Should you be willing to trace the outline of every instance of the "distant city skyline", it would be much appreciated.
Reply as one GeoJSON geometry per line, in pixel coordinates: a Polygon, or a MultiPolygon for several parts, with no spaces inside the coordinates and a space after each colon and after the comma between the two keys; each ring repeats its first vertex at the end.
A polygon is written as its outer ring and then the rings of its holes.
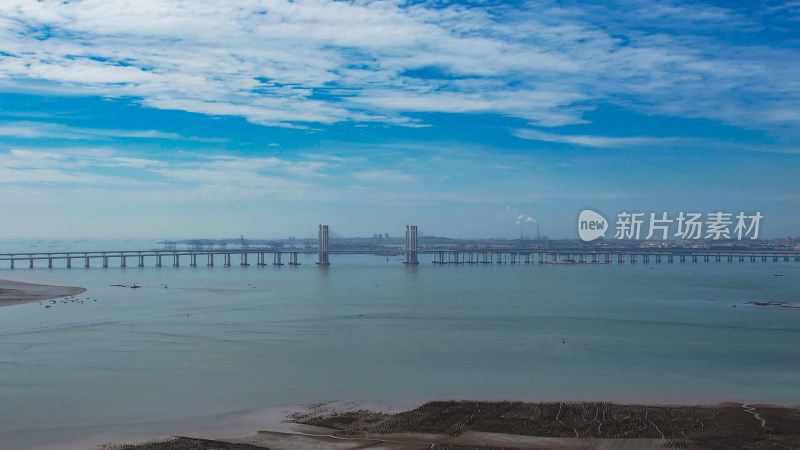
{"type": "MultiPolygon", "coordinates": [[[[519,238],[521,215],[536,220],[540,234],[555,239],[577,239],[577,215],[586,208],[602,212],[611,222],[619,212],[761,212],[760,239],[800,236],[800,27],[800,7],[790,2],[760,6],[745,2],[679,2],[629,1],[567,5],[555,2],[390,2],[276,1],[231,5],[214,2],[180,3],[145,0],[131,8],[121,1],[77,2],[8,0],[0,8],[0,239],[166,238],[187,237],[313,237],[320,222],[347,236],[402,235],[405,224],[417,224],[423,234],[461,238],[519,238]]],[[[535,226],[525,223],[523,233],[536,236],[535,226]]]]}

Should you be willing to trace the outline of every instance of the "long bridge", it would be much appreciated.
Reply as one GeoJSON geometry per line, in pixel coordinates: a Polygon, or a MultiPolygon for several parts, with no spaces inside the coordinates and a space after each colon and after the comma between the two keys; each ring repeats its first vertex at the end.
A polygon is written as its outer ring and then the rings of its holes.
{"type": "Polygon", "coordinates": [[[697,262],[735,262],[800,261],[800,251],[764,250],[676,249],[603,249],[567,248],[557,249],[461,247],[433,247],[419,248],[417,244],[417,226],[407,226],[404,248],[380,250],[330,250],[327,225],[319,225],[318,247],[314,249],[255,247],[236,249],[167,249],[0,253],[0,262],[7,262],[11,269],[19,267],[36,268],[35,262],[47,261],[47,268],[53,268],[53,261],[66,260],[66,268],[72,268],[74,261],[86,268],[98,266],[109,267],[112,262],[117,262],[120,267],[127,267],[130,259],[140,268],[149,260],[157,267],[161,267],[166,263],[178,267],[188,259],[189,266],[198,267],[198,260],[208,266],[220,263],[225,266],[232,266],[236,257],[238,265],[249,266],[254,257],[256,265],[265,266],[270,255],[274,266],[282,266],[286,260],[289,266],[298,266],[300,254],[317,254],[316,265],[330,265],[330,255],[347,255],[358,254],[403,255],[403,264],[418,265],[420,255],[430,255],[432,264],[528,264],[536,262],[543,264],[595,264],[628,263],[697,262]]]}

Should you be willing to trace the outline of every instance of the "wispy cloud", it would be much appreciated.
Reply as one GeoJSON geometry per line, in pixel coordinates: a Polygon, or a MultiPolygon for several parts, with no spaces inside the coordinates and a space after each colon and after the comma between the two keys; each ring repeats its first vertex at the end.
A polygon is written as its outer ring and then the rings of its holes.
{"type": "Polygon", "coordinates": [[[352,176],[357,179],[363,181],[389,183],[410,183],[419,181],[419,178],[414,175],[401,172],[395,170],[383,169],[381,170],[367,170],[353,173],[352,176]]]}
{"type": "Polygon", "coordinates": [[[493,113],[523,118],[541,127],[582,123],[584,112],[605,101],[649,113],[709,118],[750,127],[773,127],[800,122],[800,56],[796,47],[775,45],[761,39],[767,23],[790,21],[785,11],[766,9],[749,14],[724,7],[644,0],[629,0],[602,6],[569,6],[547,1],[472,6],[434,2],[347,2],[316,0],[257,2],[232,5],[208,0],[190,3],[142,0],[132,7],[125,1],[81,2],[7,0],[0,4],[0,38],[4,44],[0,58],[0,90],[107,96],[130,99],[150,107],[195,112],[215,116],[240,116],[258,124],[303,127],[344,122],[426,126],[413,112],[493,113]]]}
{"type": "Polygon", "coordinates": [[[108,129],[73,127],[55,123],[41,122],[21,121],[17,122],[0,122],[0,136],[22,138],[40,138],[44,137],[66,139],[89,139],[100,140],[112,138],[181,140],[204,142],[223,142],[228,139],[216,138],[204,138],[192,136],[185,136],[175,133],[168,133],[156,130],[130,130],[108,129]]]}
{"type": "Polygon", "coordinates": [[[636,137],[614,137],[590,135],[572,135],[549,133],[531,129],[517,129],[512,131],[512,134],[523,139],[551,142],[571,144],[595,148],[617,148],[649,146],[671,144],[681,141],[679,138],[636,137]]]}

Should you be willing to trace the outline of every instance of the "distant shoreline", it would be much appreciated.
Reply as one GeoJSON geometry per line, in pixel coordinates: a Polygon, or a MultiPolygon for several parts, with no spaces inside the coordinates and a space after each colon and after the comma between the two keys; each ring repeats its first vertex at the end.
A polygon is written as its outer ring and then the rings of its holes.
{"type": "Polygon", "coordinates": [[[46,285],[29,283],[0,279],[0,307],[11,306],[28,303],[32,302],[76,295],[87,290],[81,287],[46,285]]]}

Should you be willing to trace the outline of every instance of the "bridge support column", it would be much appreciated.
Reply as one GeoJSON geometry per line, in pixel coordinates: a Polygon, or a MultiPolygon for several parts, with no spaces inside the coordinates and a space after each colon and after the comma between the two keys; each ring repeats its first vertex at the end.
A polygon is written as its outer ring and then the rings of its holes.
{"type": "Polygon", "coordinates": [[[727,262],[732,262],[733,260],[733,256],[731,255],[727,255],[727,262]]]}
{"type": "Polygon", "coordinates": [[[52,258],[48,258],[48,268],[53,268],[53,260],[52,258]]]}
{"type": "Polygon", "coordinates": [[[179,267],[180,263],[179,260],[179,256],[178,254],[174,254],[173,257],[173,266],[175,267],[179,267]]]}
{"type": "Polygon", "coordinates": [[[108,268],[109,267],[108,262],[108,257],[104,255],[103,258],[103,266],[104,268],[108,268]]]}
{"type": "Polygon", "coordinates": [[[284,265],[283,264],[281,261],[281,254],[280,252],[276,252],[274,253],[273,254],[273,265],[280,266],[284,265]]]}
{"type": "Polygon", "coordinates": [[[743,255],[739,255],[738,259],[740,263],[741,262],[744,262],[744,257],[743,255]]]}
{"type": "Polygon", "coordinates": [[[157,254],[156,259],[156,266],[158,267],[162,267],[162,256],[161,254],[157,254]]]}
{"type": "Polygon", "coordinates": [[[329,256],[328,246],[329,234],[329,229],[328,225],[319,224],[318,241],[318,255],[317,259],[316,264],[321,265],[330,265],[329,256]]]}
{"type": "Polygon", "coordinates": [[[298,252],[291,252],[290,255],[290,260],[289,265],[294,266],[299,266],[300,264],[298,261],[298,252]]]}
{"type": "MultiPolygon", "coordinates": [[[[71,258],[69,257],[67,257],[67,268],[71,268],[71,258]]],[[[13,270],[13,258],[12,261],[11,267],[13,270]]]]}
{"type": "Polygon", "coordinates": [[[125,267],[127,266],[126,261],[127,260],[126,256],[122,255],[120,257],[120,265],[121,267],[125,267]]]}
{"type": "Polygon", "coordinates": [[[87,255],[87,257],[85,257],[85,268],[89,268],[90,266],[90,259],[87,255]]]}
{"type": "Polygon", "coordinates": [[[720,255],[716,255],[715,258],[715,262],[721,262],[721,257],[720,255]]]}
{"type": "Polygon", "coordinates": [[[404,258],[403,263],[408,264],[415,265],[419,264],[418,257],[418,227],[415,225],[406,225],[405,237],[404,258]]]}
{"type": "Polygon", "coordinates": [[[139,262],[138,267],[144,267],[144,256],[140,255],[139,256],[139,262]]]}
{"type": "Polygon", "coordinates": [[[231,266],[231,254],[229,253],[225,253],[224,256],[224,266],[231,266]]]}
{"type": "Polygon", "coordinates": [[[673,263],[674,261],[674,256],[673,254],[669,254],[668,257],[668,263],[673,263]]]}
{"type": "Polygon", "coordinates": [[[240,254],[240,265],[243,266],[249,266],[248,259],[248,253],[245,251],[240,254]]]}
{"type": "Polygon", "coordinates": [[[655,260],[656,264],[658,264],[662,262],[662,255],[658,254],[656,255],[655,256],[655,260]]]}
{"type": "Polygon", "coordinates": [[[34,268],[34,259],[31,257],[29,261],[29,268],[32,269],[34,268]]]}
{"type": "Polygon", "coordinates": [[[617,262],[620,264],[624,263],[624,254],[622,253],[618,253],[617,256],[617,262]]]}
{"type": "Polygon", "coordinates": [[[191,267],[195,267],[197,266],[196,259],[196,255],[197,254],[193,253],[191,254],[190,255],[190,265],[191,267]]]}
{"type": "Polygon", "coordinates": [[[208,253],[207,256],[207,266],[213,267],[214,265],[214,254],[212,253],[208,253]]]}

